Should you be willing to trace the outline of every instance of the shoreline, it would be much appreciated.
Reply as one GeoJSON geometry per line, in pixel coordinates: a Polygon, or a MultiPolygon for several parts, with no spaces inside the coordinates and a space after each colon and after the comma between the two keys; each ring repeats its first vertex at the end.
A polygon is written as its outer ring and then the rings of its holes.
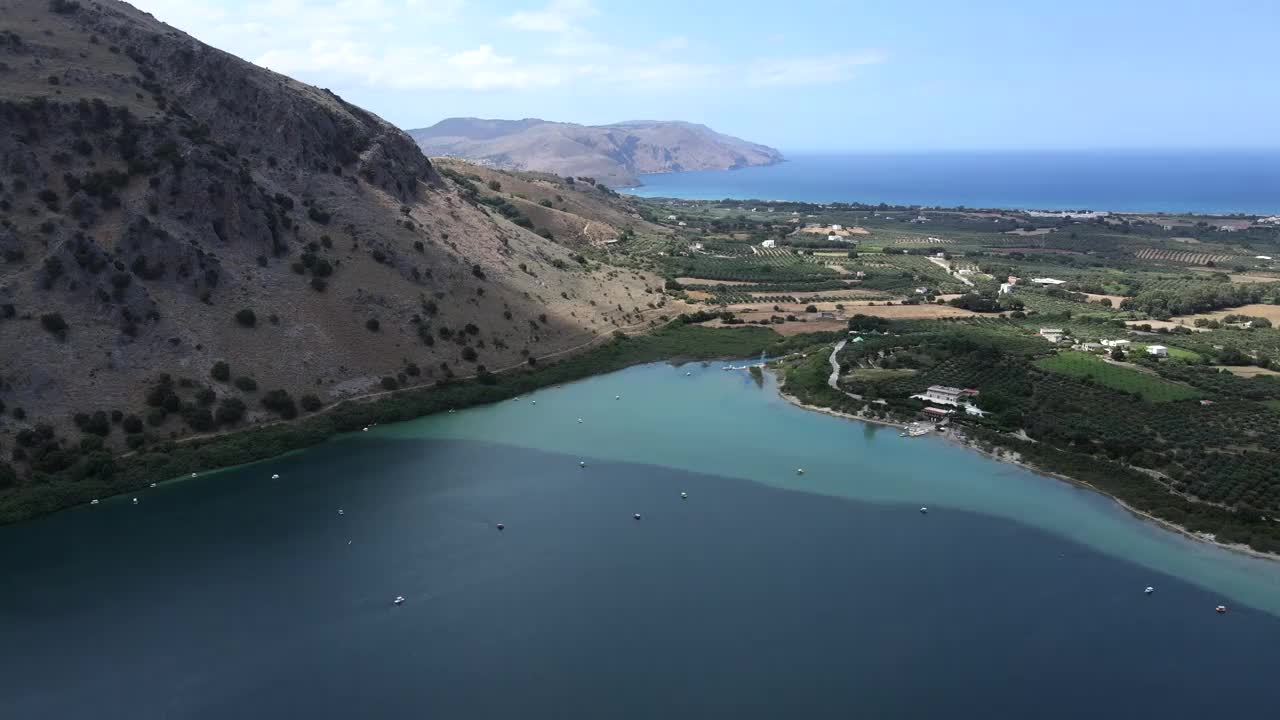
{"type": "MultiPolygon", "coordinates": [[[[997,447],[995,452],[983,449],[974,441],[956,430],[947,430],[933,433],[945,441],[975,452],[993,460],[1014,465],[1037,475],[1089,490],[1115,503],[1134,517],[1194,541],[1228,551],[1274,562],[1280,562],[1280,554],[1262,552],[1243,544],[1225,543],[1139,509],[1087,482],[1059,473],[1043,469],[1024,461],[1014,452],[997,447]]],[[[784,400],[802,409],[854,421],[905,429],[907,423],[866,418],[819,406],[808,405],[783,390],[783,386],[779,382],[777,392],[784,400]]]]}

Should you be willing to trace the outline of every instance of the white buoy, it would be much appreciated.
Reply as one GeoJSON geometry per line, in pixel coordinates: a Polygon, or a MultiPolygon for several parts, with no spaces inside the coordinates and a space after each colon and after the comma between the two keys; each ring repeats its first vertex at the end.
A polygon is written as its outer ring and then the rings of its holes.
{"type": "Polygon", "coordinates": [[[191,476],[193,478],[197,477],[197,473],[192,471],[191,476]]]}
{"type": "Polygon", "coordinates": [[[927,507],[922,506],[920,509],[920,513],[925,514],[929,511],[928,510],[927,507]]]}
{"type": "Polygon", "coordinates": [[[369,426],[368,428],[367,426],[362,428],[362,432],[368,432],[369,430],[369,426]]]}
{"type": "Polygon", "coordinates": [[[398,596],[393,600],[393,604],[398,606],[401,605],[405,602],[405,598],[402,596],[398,596]]]}
{"type": "Polygon", "coordinates": [[[583,423],[583,419],[582,418],[578,418],[577,422],[580,424],[583,423]]]}
{"type": "Polygon", "coordinates": [[[683,499],[687,499],[688,495],[687,496],[687,492],[681,492],[681,498],[683,499]]]}
{"type": "Polygon", "coordinates": [[[1149,586],[1145,588],[1144,593],[1147,594],[1152,594],[1154,591],[1154,587],[1150,586],[1149,586]]]}
{"type": "Polygon", "coordinates": [[[641,519],[641,515],[639,513],[635,513],[633,516],[636,521],[637,519],[637,521],[641,519]]]}
{"type": "Polygon", "coordinates": [[[337,510],[337,514],[340,516],[344,515],[344,510],[340,508],[340,509],[337,510]]]}
{"type": "Polygon", "coordinates": [[[586,465],[585,461],[580,461],[579,465],[581,468],[585,468],[586,466],[586,465]]]}
{"type": "Polygon", "coordinates": [[[135,505],[139,503],[138,497],[137,499],[136,497],[132,499],[132,503],[135,505]]]}
{"type": "Polygon", "coordinates": [[[93,499],[90,503],[92,505],[97,505],[101,502],[97,499],[93,499]]]}

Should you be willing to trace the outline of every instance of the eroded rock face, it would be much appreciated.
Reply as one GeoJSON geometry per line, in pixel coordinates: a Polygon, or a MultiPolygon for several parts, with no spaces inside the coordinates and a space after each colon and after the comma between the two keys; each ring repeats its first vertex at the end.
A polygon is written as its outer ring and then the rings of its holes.
{"type": "Polygon", "coordinates": [[[289,410],[271,390],[282,390],[306,408],[367,392],[504,368],[575,347],[644,318],[661,301],[656,277],[575,260],[569,250],[495,213],[434,168],[405,133],[331,93],[270,72],[203,44],[118,1],[0,0],[0,271],[0,459],[17,464],[23,483],[64,463],[50,448],[74,449],[88,427],[110,449],[279,418],[289,410]],[[25,446],[15,437],[46,423],[53,435],[24,435],[25,446]],[[104,436],[93,419],[96,411],[113,418],[104,436]]]}

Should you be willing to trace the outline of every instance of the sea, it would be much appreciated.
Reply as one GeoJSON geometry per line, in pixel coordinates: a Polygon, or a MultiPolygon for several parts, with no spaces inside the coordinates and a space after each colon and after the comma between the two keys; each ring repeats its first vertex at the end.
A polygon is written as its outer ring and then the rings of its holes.
{"type": "Polygon", "coordinates": [[[992,460],[936,437],[903,438],[897,430],[803,410],[782,400],[773,381],[709,364],[650,364],[459,412],[373,428],[271,460],[162,483],[156,488],[0,529],[0,717],[17,719],[302,718],[1158,718],[1267,717],[1280,705],[1280,564],[1199,543],[1141,520],[1095,492],[992,460]]]}
{"type": "Polygon", "coordinates": [[[987,208],[1219,214],[1243,213],[1268,215],[1280,213],[1280,150],[1250,151],[962,152],[938,153],[790,154],[784,163],[729,171],[705,171],[644,175],[641,186],[625,190],[638,196],[692,199],[748,199],[987,208]]]}

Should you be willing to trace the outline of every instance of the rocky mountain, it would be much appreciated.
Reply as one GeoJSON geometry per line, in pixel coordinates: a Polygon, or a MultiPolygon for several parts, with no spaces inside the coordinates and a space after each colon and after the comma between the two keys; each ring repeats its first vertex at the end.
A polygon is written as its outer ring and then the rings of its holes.
{"type": "MultiPolygon", "coordinates": [[[[333,94],[258,67],[202,43],[115,0],[0,0],[0,489],[38,482],[48,473],[99,473],[112,452],[319,411],[338,400],[528,364],[576,349],[622,328],[640,328],[666,312],[658,277],[600,263],[581,254],[592,242],[563,243],[505,198],[453,171],[439,172],[404,132],[333,94]]],[[[555,188],[563,216],[584,227],[611,192],[583,183],[555,188]]],[[[624,210],[613,208],[608,235],[629,218],[624,210]]]]}
{"type": "Polygon", "coordinates": [[[775,149],[715,132],[702,125],[683,122],[638,121],[599,126],[588,126],[531,119],[513,121],[470,118],[449,118],[428,128],[407,131],[428,156],[460,157],[500,168],[542,171],[570,177],[588,177],[615,187],[637,185],[642,174],[704,170],[719,170],[773,164],[782,161],[782,154],[775,149]]]}

